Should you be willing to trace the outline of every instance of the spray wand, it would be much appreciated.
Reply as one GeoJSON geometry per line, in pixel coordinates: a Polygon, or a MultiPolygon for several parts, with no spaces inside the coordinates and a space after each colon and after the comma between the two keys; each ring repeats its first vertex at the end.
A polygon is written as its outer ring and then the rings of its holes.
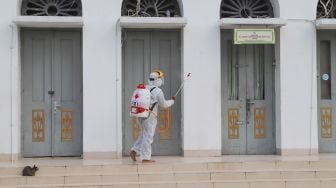
{"type": "Polygon", "coordinates": [[[188,73],[187,76],[186,76],[181,84],[181,85],[174,96],[173,97],[174,101],[176,98],[176,97],[182,89],[184,86],[185,81],[191,76],[191,73],[188,73]]]}

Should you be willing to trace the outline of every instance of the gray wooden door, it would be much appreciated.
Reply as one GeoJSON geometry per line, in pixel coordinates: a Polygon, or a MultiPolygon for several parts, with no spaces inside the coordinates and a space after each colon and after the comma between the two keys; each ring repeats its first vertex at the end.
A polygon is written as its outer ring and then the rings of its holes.
{"type": "Polygon", "coordinates": [[[273,46],[269,45],[234,45],[232,39],[232,33],[222,32],[222,43],[221,47],[222,51],[222,154],[271,154],[275,152],[273,113],[273,70],[272,66],[273,58],[273,46]]]}
{"type": "Polygon", "coordinates": [[[23,146],[23,156],[28,157],[51,156],[80,156],[82,153],[82,70],[81,47],[81,31],[22,30],[22,124],[23,146]]]}
{"type": "Polygon", "coordinates": [[[336,80],[335,76],[336,68],[336,53],[334,53],[336,49],[336,33],[333,31],[318,31],[317,40],[317,71],[318,75],[317,80],[318,90],[318,104],[319,106],[318,111],[319,127],[318,125],[319,143],[319,151],[322,153],[332,153],[336,152],[336,130],[333,125],[336,125],[336,118],[335,114],[336,110],[336,87],[334,87],[336,80]]]}
{"type": "MultiPolygon", "coordinates": [[[[139,127],[135,119],[129,117],[129,109],[131,96],[138,83],[147,83],[148,77],[152,70],[159,69],[163,71],[165,75],[164,82],[162,89],[165,95],[166,99],[170,99],[176,92],[181,82],[180,46],[180,31],[170,30],[124,30],[123,35],[123,149],[124,155],[128,155],[128,152],[137,138],[140,132],[139,127]]],[[[181,100],[180,96],[172,108],[164,109],[160,109],[157,128],[152,147],[152,155],[179,155],[181,152],[181,100]]]]}

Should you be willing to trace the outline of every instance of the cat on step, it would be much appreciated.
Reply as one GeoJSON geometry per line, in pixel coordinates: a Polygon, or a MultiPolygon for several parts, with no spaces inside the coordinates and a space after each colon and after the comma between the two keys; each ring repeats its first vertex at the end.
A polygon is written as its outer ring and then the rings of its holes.
{"type": "Polygon", "coordinates": [[[40,170],[39,169],[38,167],[34,165],[33,167],[27,166],[24,167],[22,171],[22,176],[35,176],[36,171],[40,170]]]}

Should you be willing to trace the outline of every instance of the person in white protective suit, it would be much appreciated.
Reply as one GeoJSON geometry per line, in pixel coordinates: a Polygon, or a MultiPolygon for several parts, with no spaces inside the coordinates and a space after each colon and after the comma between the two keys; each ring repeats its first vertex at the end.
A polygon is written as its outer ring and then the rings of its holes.
{"type": "Polygon", "coordinates": [[[149,76],[148,85],[145,86],[149,89],[151,94],[150,106],[151,111],[148,118],[138,118],[141,129],[141,132],[138,138],[134,144],[129,154],[133,161],[136,161],[137,152],[140,156],[140,160],[144,163],[151,163],[156,162],[151,159],[151,147],[157,124],[158,107],[167,108],[173,105],[176,98],[174,95],[171,100],[165,100],[164,94],[160,87],[164,84],[164,74],[161,70],[157,70],[152,72],[149,76]]]}

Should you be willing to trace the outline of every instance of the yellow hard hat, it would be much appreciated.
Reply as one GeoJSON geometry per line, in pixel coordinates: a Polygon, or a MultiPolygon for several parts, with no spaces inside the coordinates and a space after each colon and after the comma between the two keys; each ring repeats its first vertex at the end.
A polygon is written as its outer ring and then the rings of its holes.
{"type": "Polygon", "coordinates": [[[149,76],[149,84],[152,85],[156,85],[154,86],[159,87],[163,85],[164,81],[164,75],[163,71],[159,70],[154,70],[149,76]]]}
{"type": "Polygon", "coordinates": [[[163,71],[159,70],[154,70],[153,73],[157,73],[159,77],[160,78],[164,77],[164,75],[163,71]]]}

